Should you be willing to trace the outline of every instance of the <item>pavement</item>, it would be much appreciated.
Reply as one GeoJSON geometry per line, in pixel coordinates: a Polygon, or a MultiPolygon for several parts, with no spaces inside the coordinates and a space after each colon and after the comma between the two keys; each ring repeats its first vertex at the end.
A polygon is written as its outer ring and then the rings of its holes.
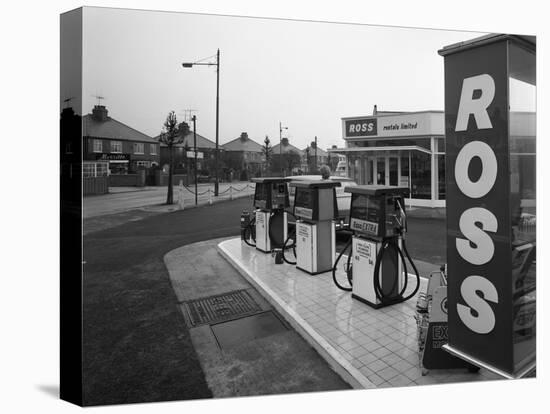
{"type": "MultiPolygon", "coordinates": [[[[110,187],[110,194],[89,196],[83,198],[83,218],[89,218],[138,209],[160,213],[172,211],[182,208],[178,203],[179,190],[177,183],[174,187],[174,205],[166,205],[167,187],[110,187]]],[[[220,201],[251,195],[254,191],[254,187],[248,182],[235,182],[231,183],[219,183],[219,197],[213,197],[213,184],[198,184],[198,204],[203,205],[220,201]]],[[[195,199],[194,186],[183,188],[182,196],[184,209],[194,207],[195,199]]]]}
{"type": "MultiPolygon", "coordinates": [[[[298,333],[287,326],[283,319],[269,303],[234,269],[217,253],[217,244],[226,239],[215,239],[186,246],[172,251],[164,256],[164,261],[170,275],[170,279],[179,303],[188,302],[213,296],[246,290],[260,306],[256,314],[235,320],[239,321],[265,315],[270,313],[276,316],[278,329],[271,328],[264,323],[261,329],[247,326],[247,331],[235,330],[234,335],[222,337],[229,344],[225,346],[217,333],[226,324],[231,324],[235,322],[205,324],[188,329],[207,382],[214,397],[226,397],[320,391],[341,390],[351,388],[328,365],[320,356],[298,333]]],[[[180,305],[180,309],[186,318],[186,307],[180,305]]]]}

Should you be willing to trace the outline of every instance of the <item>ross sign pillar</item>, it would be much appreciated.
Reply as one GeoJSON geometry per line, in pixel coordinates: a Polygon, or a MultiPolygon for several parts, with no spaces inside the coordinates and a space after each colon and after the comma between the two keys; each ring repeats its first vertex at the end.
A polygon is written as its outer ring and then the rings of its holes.
{"type": "MultiPolygon", "coordinates": [[[[518,321],[531,305],[531,315],[534,320],[534,297],[536,292],[534,255],[536,236],[518,238],[519,219],[529,213],[526,205],[534,205],[535,193],[523,191],[512,183],[514,174],[521,176],[524,183],[535,180],[531,170],[518,161],[519,139],[515,131],[530,119],[528,115],[520,124],[511,112],[513,77],[520,78],[526,90],[534,86],[534,45],[517,36],[489,35],[472,41],[449,46],[439,51],[445,61],[446,202],[447,210],[448,318],[448,342],[445,349],[466,360],[510,378],[523,376],[535,366],[535,325],[533,321],[530,329],[518,328],[518,321]],[[512,53],[517,46],[533,56],[532,62],[523,58],[522,74],[513,70],[512,53]],[[523,270],[517,268],[517,248],[521,246],[523,270]],[[518,283],[530,286],[518,290],[518,283]],[[533,76],[524,74],[532,68],[533,76]]],[[[535,139],[533,131],[531,139],[527,133],[521,136],[525,146],[535,139]]]]}

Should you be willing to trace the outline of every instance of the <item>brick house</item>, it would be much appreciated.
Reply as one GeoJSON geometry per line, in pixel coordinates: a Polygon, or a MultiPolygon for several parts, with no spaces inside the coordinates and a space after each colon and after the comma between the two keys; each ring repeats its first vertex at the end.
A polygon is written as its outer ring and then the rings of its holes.
{"type": "Polygon", "coordinates": [[[232,140],[222,146],[224,150],[223,158],[225,175],[232,174],[233,178],[245,181],[253,177],[261,176],[265,160],[262,149],[262,145],[249,138],[247,133],[243,132],[239,137],[232,140]]]}
{"type": "Polygon", "coordinates": [[[112,175],[122,175],[136,172],[140,168],[149,168],[160,163],[160,144],[151,137],[109,116],[106,107],[102,105],[95,105],[91,114],[87,114],[82,118],[83,138],[83,168],[106,169],[112,175]]]}
{"type": "Polygon", "coordinates": [[[294,175],[302,173],[301,164],[305,153],[301,150],[290,143],[288,138],[282,138],[281,143],[273,146],[272,153],[272,168],[274,172],[280,172],[284,175],[294,175]]]}

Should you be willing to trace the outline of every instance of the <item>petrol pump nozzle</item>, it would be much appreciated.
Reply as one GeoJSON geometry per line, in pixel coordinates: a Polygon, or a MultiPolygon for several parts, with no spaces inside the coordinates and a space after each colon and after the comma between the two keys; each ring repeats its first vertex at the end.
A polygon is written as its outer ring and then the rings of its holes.
{"type": "Polygon", "coordinates": [[[396,207],[399,211],[399,217],[398,219],[396,214],[396,220],[399,226],[401,231],[399,232],[403,235],[407,230],[407,217],[403,207],[401,204],[403,199],[401,198],[396,198],[395,201],[396,207]]]}

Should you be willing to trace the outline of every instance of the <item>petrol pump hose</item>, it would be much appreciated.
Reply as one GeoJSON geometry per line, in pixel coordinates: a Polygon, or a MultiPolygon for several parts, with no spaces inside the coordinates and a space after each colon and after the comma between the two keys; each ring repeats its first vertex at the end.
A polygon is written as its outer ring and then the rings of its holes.
{"type": "Polygon", "coordinates": [[[406,215],[400,201],[396,201],[398,207],[401,213],[401,219],[399,222],[398,237],[393,236],[383,238],[381,247],[377,255],[376,260],[373,279],[374,287],[377,299],[385,306],[404,302],[412,298],[417,292],[420,286],[420,276],[416,267],[407,250],[404,235],[406,228],[406,215]],[[396,274],[392,287],[390,290],[390,294],[386,294],[382,289],[380,285],[380,267],[384,253],[390,244],[396,250],[402,262],[405,276],[403,286],[400,292],[396,295],[390,295],[397,285],[400,275],[396,274]],[[408,273],[406,264],[405,255],[413,267],[416,277],[416,286],[411,294],[404,296],[408,283],[408,273]],[[399,246],[396,240],[401,239],[403,251],[399,246]]]}
{"type": "MultiPolygon", "coordinates": [[[[290,249],[292,248],[294,256],[296,257],[296,224],[293,232],[289,233],[289,234],[283,245],[282,250],[282,257],[285,263],[293,265],[296,265],[297,261],[291,261],[285,257],[285,250],[290,249]],[[288,243],[291,238],[293,238],[293,242],[292,245],[287,246],[288,243]]],[[[295,224],[296,223],[296,217],[293,213],[287,212],[287,214],[289,214],[293,216],[295,220],[295,224]]]]}
{"type": "Polygon", "coordinates": [[[346,291],[352,291],[352,269],[350,265],[351,261],[351,251],[348,256],[346,271],[348,282],[350,285],[350,287],[346,287],[340,284],[337,279],[336,275],[336,271],[338,263],[346,250],[351,246],[352,240],[351,235],[349,240],[338,256],[333,266],[332,271],[333,280],[336,286],[340,289],[346,291]]]}
{"type": "Polygon", "coordinates": [[[253,247],[257,246],[256,245],[255,243],[256,241],[254,236],[253,227],[255,224],[255,216],[249,223],[245,229],[244,238],[245,243],[250,246],[253,247]],[[248,239],[247,235],[247,231],[249,232],[250,236],[254,241],[254,243],[251,243],[248,239]]]}
{"type": "MultiPolygon", "coordinates": [[[[402,238],[402,243],[403,249],[395,242],[396,238],[394,237],[383,238],[382,246],[377,254],[374,272],[374,287],[377,299],[384,305],[391,305],[404,302],[412,298],[417,292],[420,286],[420,277],[417,269],[407,250],[404,238],[402,238]],[[388,294],[383,291],[380,285],[380,267],[383,256],[389,245],[396,249],[403,265],[403,270],[405,275],[403,287],[397,295],[388,294]],[[414,270],[417,282],[414,290],[409,295],[404,296],[408,283],[408,275],[405,257],[405,254],[411,264],[414,270]]],[[[398,282],[399,276],[397,273],[390,292],[394,290],[398,282]]],[[[402,232],[399,236],[402,237],[402,232]]]]}

